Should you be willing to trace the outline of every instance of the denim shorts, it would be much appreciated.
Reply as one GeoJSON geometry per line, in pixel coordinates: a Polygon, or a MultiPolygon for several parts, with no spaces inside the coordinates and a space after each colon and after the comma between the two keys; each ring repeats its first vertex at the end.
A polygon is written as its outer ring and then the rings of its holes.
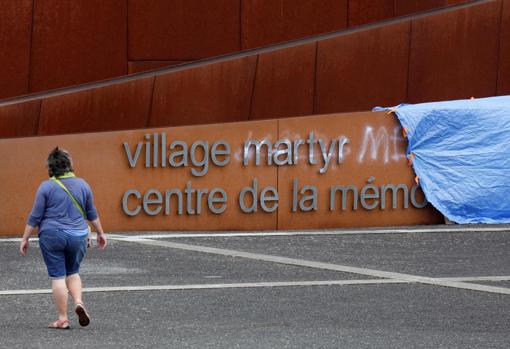
{"type": "Polygon", "coordinates": [[[74,274],[79,273],[80,264],[86,254],[87,246],[87,236],[73,236],[61,230],[50,230],[42,232],[39,236],[39,243],[43,258],[47,267],[49,277],[53,279],[62,278],[74,274]]]}

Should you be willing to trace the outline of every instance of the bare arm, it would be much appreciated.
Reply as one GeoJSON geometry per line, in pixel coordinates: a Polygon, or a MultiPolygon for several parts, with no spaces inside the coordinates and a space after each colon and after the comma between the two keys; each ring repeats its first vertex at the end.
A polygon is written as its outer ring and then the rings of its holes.
{"type": "Polygon", "coordinates": [[[94,228],[94,229],[97,233],[97,241],[100,248],[103,249],[106,247],[107,243],[106,237],[101,224],[99,217],[94,220],[90,221],[90,222],[94,228]]]}
{"type": "Polygon", "coordinates": [[[25,229],[22,238],[22,242],[21,242],[19,250],[21,255],[24,256],[25,256],[29,246],[29,238],[35,229],[35,228],[27,224],[25,227],[25,229]]]}
{"type": "Polygon", "coordinates": [[[46,207],[46,202],[45,187],[43,182],[37,190],[32,210],[26,224],[19,249],[20,255],[25,256],[27,251],[29,247],[29,239],[30,235],[34,232],[35,228],[39,225],[44,214],[46,207]]]}

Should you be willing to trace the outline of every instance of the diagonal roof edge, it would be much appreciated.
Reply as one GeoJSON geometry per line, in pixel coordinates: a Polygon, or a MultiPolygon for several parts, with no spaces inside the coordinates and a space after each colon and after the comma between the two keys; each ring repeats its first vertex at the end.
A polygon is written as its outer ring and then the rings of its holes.
{"type": "Polygon", "coordinates": [[[265,53],[319,41],[385,26],[449,12],[456,10],[470,7],[475,5],[488,3],[497,1],[499,0],[470,0],[463,3],[455,4],[414,14],[383,20],[354,27],[317,35],[310,36],[281,43],[271,45],[213,57],[182,64],[152,70],[104,80],[92,82],[66,87],[19,96],[4,99],[0,99],[0,107],[58,96],[119,84],[145,78],[155,77],[169,73],[207,65],[265,53]]]}

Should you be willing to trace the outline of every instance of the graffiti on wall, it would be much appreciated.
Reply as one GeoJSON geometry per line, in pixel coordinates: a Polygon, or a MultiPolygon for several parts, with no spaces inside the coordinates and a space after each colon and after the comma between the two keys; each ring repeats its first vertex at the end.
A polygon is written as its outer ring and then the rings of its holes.
{"type": "MultiPolygon", "coordinates": [[[[229,165],[232,158],[244,167],[271,166],[281,167],[306,166],[313,168],[321,175],[340,166],[352,156],[358,164],[377,162],[387,165],[393,162],[398,162],[405,158],[400,127],[389,129],[383,126],[377,127],[366,124],[356,144],[345,135],[329,138],[316,131],[310,131],[304,136],[282,132],[283,137],[273,141],[269,136],[258,139],[248,137],[242,145],[233,145],[236,151],[232,153],[233,146],[227,140],[221,139],[211,143],[204,140],[197,140],[189,144],[180,140],[170,140],[165,132],[148,134],[134,146],[126,142],[122,143],[129,168],[189,168],[189,173],[196,178],[206,176],[212,167],[222,168],[229,165]]],[[[136,216],[143,213],[152,216],[161,214],[198,215],[206,211],[215,214],[223,213],[232,200],[243,213],[251,213],[259,211],[270,213],[275,211],[279,206],[281,196],[276,186],[261,187],[257,178],[251,178],[250,185],[239,189],[236,199],[229,198],[225,189],[220,187],[206,188],[195,188],[190,178],[183,188],[170,188],[165,190],[149,189],[143,193],[136,189],[128,189],[123,196],[121,206],[124,213],[129,216],[136,216]]],[[[354,185],[331,185],[329,189],[329,211],[396,209],[398,201],[403,209],[411,207],[422,208],[428,203],[421,195],[416,185],[410,187],[406,184],[378,183],[376,177],[371,174],[360,188],[354,185]]],[[[290,212],[304,212],[318,210],[318,191],[316,186],[308,184],[300,185],[298,177],[292,179],[292,186],[290,212]]]]}

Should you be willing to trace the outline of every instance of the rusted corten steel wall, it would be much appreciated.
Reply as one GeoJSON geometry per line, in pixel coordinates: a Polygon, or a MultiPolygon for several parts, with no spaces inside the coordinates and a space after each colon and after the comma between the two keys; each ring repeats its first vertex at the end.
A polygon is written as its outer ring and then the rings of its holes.
{"type": "MultiPolygon", "coordinates": [[[[406,144],[397,118],[384,112],[356,113],[168,128],[9,139],[0,139],[0,156],[3,165],[0,177],[2,223],[0,227],[0,235],[17,235],[23,229],[39,184],[48,178],[44,164],[48,152],[57,145],[70,151],[73,157],[75,173],[89,182],[94,190],[95,200],[106,230],[111,231],[176,230],[240,230],[311,229],[337,227],[357,227],[424,224],[436,224],[442,222],[442,216],[430,206],[419,208],[423,203],[423,192],[413,192],[414,174],[405,157],[406,144]],[[175,159],[171,153],[180,149],[168,145],[178,140],[187,143],[186,155],[194,153],[192,143],[199,141],[209,142],[206,153],[209,160],[207,170],[188,155],[188,166],[175,166],[169,159],[181,162],[182,154],[175,159]],[[126,212],[122,205],[127,191],[134,189],[150,200],[157,199],[157,194],[146,194],[153,188],[166,197],[165,191],[175,188],[183,193],[183,212],[179,215],[175,196],[171,198],[167,215],[165,203],[157,213],[158,205],[148,203],[143,207],[142,199],[131,193],[126,198],[126,212]],[[196,199],[197,192],[184,193],[188,181],[190,188],[212,191],[214,187],[223,189],[227,195],[226,210],[221,214],[210,212],[207,201],[208,192],[196,199]],[[250,146],[244,151],[247,140],[270,141],[272,154],[275,146],[282,153],[282,142],[279,147],[276,140],[292,142],[286,149],[292,153],[289,157],[291,164],[282,155],[271,155],[272,163],[268,164],[268,147],[260,146],[260,164],[256,165],[256,146],[250,146]],[[258,180],[256,212],[244,213],[239,206],[239,195],[243,188],[253,186],[254,179],[258,180]],[[230,147],[229,162],[225,165],[214,164],[211,155],[214,141],[225,141],[230,147]],[[263,209],[261,200],[265,186],[272,186],[279,193],[278,208],[271,199],[263,209]],[[360,193],[335,191],[331,205],[331,186],[357,187],[360,193]],[[306,185],[316,187],[316,211],[306,196],[312,194],[306,185]],[[327,164],[322,155],[319,139],[330,156],[327,164]],[[394,191],[384,191],[383,186],[393,185],[394,191]],[[201,203],[201,214],[197,210],[197,202],[201,203]],[[166,147],[162,148],[164,131],[166,147]],[[147,154],[147,141],[152,146],[147,154]],[[154,141],[154,133],[158,133],[158,141],[154,141]],[[139,156],[134,155],[140,146],[139,156]],[[137,206],[142,206],[136,214],[137,206]]],[[[246,208],[252,207],[253,198],[250,193],[243,201],[246,208]]],[[[195,159],[202,161],[204,152],[201,145],[195,159]]],[[[224,164],[227,157],[219,155],[216,159],[224,164]]]]}
{"type": "Polygon", "coordinates": [[[29,81],[30,52],[32,25],[32,4],[33,0],[2,0],[0,3],[0,98],[25,94],[29,91],[28,85],[29,81]]]}
{"type": "Polygon", "coordinates": [[[510,94],[510,0],[505,0],[503,4],[501,28],[500,41],[499,69],[497,92],[500,95],[506,95],[510,94]]]}
{"type": "Polygon", "coordinates": [[[331,31],[452,4],[469,0],[261,0],[74,0],[70,1],[54,0],[0,0],[0,99],[40,91],[116,77],[127,74],[209,57],[331,31]]]}
{"type": "Polygon", "coordinates": [[[70,93],[65,90],[55,96],[33,98],[27,102],[10,101],[11,105],[0,104],[0,137],[9,137],[57,134],[238,121],[327,113],[368,110],[377,105],[392,105],[404,102],[421,102],[460,98],[481,97],[510,93],[510,0],[494,0],[432,15],[341,33],[325,39],[308,41],[291,46],[285,45],[189,67],[185,66],[144,75],[129,81],[120,80],[70,93]]]}

